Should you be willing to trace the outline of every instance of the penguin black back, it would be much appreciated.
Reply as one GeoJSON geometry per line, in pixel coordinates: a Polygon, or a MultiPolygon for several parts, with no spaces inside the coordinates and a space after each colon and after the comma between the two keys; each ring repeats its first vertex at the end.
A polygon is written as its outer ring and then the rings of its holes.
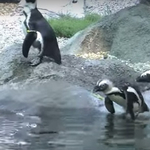
{"type": "Polygon", "coordinates": [[[49,56],[53,58],[55,58],[56,62],[59,64],[61,64],[61,59],[60,52],[57,41],[54,31],[50,25],[45,19],[42,15],[37,8],[32,10],[31,11],[31,16],[30,21],[31,19],[30,27],[31,25],[31,31],[32,29],[40,32],[41,33],[44,40],[45,50],[44,49],[44,54],[45,56],[49,56]]]}

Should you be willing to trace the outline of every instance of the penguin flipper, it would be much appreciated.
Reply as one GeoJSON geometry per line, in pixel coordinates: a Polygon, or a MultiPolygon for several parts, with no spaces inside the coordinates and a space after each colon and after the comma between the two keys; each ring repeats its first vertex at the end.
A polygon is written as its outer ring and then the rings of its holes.
{"type": "Polygon", "coordinates": [[[133,110],[129,112],[130,115],[132,120],[135,120],[135,115],[133,111],[133,110]]]}
{"type": "Polygon", "coordinates": [[[37,37],[37,33],[35,32],[28,32],[24,40],[22,47],[22,52],[23,56],[27,58],[28,56],[29,51],[31,46],[36,39],[37,37]]]}
{"type": "Polygon", "coordinates": [[[144,101],[142,108],[142,112],[143,112],[147,111],[148,113],[149,109],[146,103],[144,101]]]}
{"type": "Polygon", "coordinates": [[[115,112],[114,106],[112,101],[107,97],[105,99],[105,106],[108,111],[112,114],[116,113],[115,112]]]}
{"type": "Polygon", "coordinates": [[[132,120],[135,120],[135,115],[133,109],[133,104],[127,103],[126,115],[127,114],[129,113],[131,117],[132,120]]]}

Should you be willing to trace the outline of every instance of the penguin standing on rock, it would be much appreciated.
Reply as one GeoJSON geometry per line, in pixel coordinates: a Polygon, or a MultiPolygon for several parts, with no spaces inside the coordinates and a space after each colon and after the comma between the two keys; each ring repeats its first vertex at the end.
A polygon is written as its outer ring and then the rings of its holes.
{"type": "Polygon", "coordinates": [[[26,36],[23,43],[22,50],[23,56],[27,58],[31,46],[38,49],[39,51],[39,52],[36,58],[32,60],[31,64],[32,66],[36,66],[40,64],[42,62],[43,56],[47,56],[53,59],[57,64],[61,64],[61,56],[60,51],[56,37],[54,32],[52,28],[37,8],[37,1],[35,0],[26,0],[26,2],[23,11],[25,18],[24,23],[23,21],[24,32],[26,36]]]}
{"type": "Polygon", "coordinates": [[[116,112],[115,111],[113,103],[114,102],[116,103],[125,109],[126,109],[126,103],[125,94],[117,87],[115,87],[111,81],[107,79],[101,81],[100,82],[99,80],[93,90],[93,92],[102,92],[106,95],[105,102],[106,109],[112,114],[116,112]]]}
{"type": "Polygon", "coordinates": [[[122,88],[124,92],[127,103],[126,114],[128,114],[128,112],[133,120],[140,114],[138,113],[143,113],[147,111],[149,111],[149,109],[145,102],[144,101],[143,95],[142,94],[138,88],[137,86],[133,86],[132,84],[132,86],[129,84],[125,84],[122,88]]]}
{"type": "Polygon", "coordinates": [[[150,70],[147,71],[143,73],[135,79],[137,80],[135,81],[140,82],[150,82],[150,70]]]}

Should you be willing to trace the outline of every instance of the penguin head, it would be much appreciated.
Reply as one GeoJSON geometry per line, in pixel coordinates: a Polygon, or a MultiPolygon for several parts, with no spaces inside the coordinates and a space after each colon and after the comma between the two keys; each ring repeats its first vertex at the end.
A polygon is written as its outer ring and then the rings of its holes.
{"type": "Polygon", "coordinates": [[[99,80],[93,90],[93,92],[99,92],[97,91],[102,92],[106,93],[106,92],[111,90],[113,88],[113,84],[110,80],[106,79],[105,79],[101,81],[99,80]]]}
{"type": "Polygon", "coordinates": [[[77,3],[79,1],[77,0],[72,0],[72,3],[77,3]]]}
{"type": "Polygon", "coordinates": [[[36,0],[26,0],[26,3],[36,3],[36,0]]]}
{"type": "Polygon", "coordinates": [[[137,80],[135,81],[140,82],[150,82],[150,70],[147,71],[143,73],[135,79],[137,80]]]}
{"type": "Polygon", "coordinates": [[[28,14],[31,10],[36,8],[37,6],[37,0],[25,0],[24,11],[23,9],[24,13],[28,14]]]}

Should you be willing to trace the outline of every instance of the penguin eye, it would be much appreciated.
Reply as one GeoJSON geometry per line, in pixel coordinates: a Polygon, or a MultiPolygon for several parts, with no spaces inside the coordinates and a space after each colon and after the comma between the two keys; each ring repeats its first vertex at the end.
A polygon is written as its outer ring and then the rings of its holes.
{"type": "Polygon", "coordinates": [[[106,90],[108,87],[109,86],[105,83],[101,85],[100,88],[102,90],[106,90]]]}

